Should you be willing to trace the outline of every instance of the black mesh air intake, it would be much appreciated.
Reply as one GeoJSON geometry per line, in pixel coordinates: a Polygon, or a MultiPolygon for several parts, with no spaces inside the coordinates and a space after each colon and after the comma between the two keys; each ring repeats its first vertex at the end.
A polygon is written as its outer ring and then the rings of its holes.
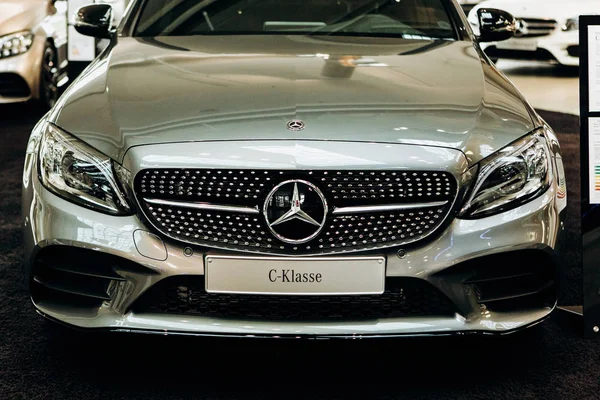
{"type": "Polygon", "coordinates": [[[167,278],[155,285],[134,304],[133,311],[137,313],[149,313],[191,315],[210,317],[244,319],[263,319],[289,321],[302,320],[360,320],[422,316],[452,316],[455,312],[455,308],[449,299],[433,286],[424,280],[413,278],[387,278],[386,289],[383,295],[332,296],[287,296],[220,294],[207,293],[204,288],[204,276],[181,276],[167,278]]]}

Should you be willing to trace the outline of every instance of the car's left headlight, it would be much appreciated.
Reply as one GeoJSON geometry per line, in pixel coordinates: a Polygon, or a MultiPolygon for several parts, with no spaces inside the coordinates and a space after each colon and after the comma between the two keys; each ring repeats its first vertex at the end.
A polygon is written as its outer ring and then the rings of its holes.
{"type": "Polygon", "coordinates": [[[47,124],[40,141],[39,158],[39,174],[41,182],[46,188],[57,195],[87,208],[113,215],[127,215],[131,213],[131,209],[115,177],[113,161],[109,158],[81,141],[51,124],[47,124]]]}
{"type": "Polygon", "coordinates": [[[472,191],[460,213],[460,218],[481,218],[513,209],[545,193],[552,183],[552,158],[546,136],[540,130],[513,143],[480,163],[478,177],[472,191]]]}
{"type": "Polygon", "coordinates": [[[21,32],[7,35],[0,37],[0,59],[18,55],[27,52],[31,47],[33,43],[33,36],[32,32],[28,31],[21,32]]]}
{"type": "Polygon", "coordinates": [[[562,30],[566,32],[571,31],[578,31],[579,29],[579,16],[568,19],[566,23],[563,25],[562,30]]]}

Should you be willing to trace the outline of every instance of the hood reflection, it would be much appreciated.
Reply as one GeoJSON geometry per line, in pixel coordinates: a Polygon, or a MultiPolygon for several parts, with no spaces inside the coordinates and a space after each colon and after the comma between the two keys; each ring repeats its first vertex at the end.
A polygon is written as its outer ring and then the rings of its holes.
{"type": "Polygon", "coordinates": [[[169,37],[152,39],[120,38],[117,46],[81,80],[95,84],[69,89],[61,101],[62,107],[51,117],[54,122],[119,161],[131,146],[176,142],[238,140],[325,140],[415,144],[458,149],[465,153],[472,164],[533,129],[534,125],[528,109],[514,88],[489,66],[481,61],[470,42],[410,40],[378,38],[283,36],[205,36],[201,37],[169,37]],[[290,132],[285,125],[291,118],[305,121],[306,129],[300,132],[290,132]]]}

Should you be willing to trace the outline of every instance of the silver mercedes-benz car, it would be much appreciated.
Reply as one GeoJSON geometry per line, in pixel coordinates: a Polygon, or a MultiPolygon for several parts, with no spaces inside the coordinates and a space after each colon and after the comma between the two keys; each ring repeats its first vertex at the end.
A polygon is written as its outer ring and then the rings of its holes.
{"type": "Polygon", "coordinates": [[[111,31],[109,5],[93,5],[79,9],[76,26],[80,33],[111,39],[111,44],[76,80],[31,133],[23,176],[23,228],[32,302],[41,315],[73,327],[114,331],[255,337],[371,337],[432,334],[507,333],[537,324],[555,308],[566,191],[560,148],[555,134],[481,51],[478,42],[508,39],[516,29],[514,18],[501,10],[480,10],[481,34],[475,38],[456,0],[132,0],[117,32],[111,31]]]}

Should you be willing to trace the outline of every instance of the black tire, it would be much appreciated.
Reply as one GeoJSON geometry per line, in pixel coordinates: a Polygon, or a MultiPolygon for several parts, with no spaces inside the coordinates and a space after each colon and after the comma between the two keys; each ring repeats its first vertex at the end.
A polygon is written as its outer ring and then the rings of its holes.
{"type": "Polygon", "coordinates": [[[40,92],[40,100],[44,107],[48,109],[52,108],[55,105],[59,95],[58,90],[58,84],[59,70],[57,52],[55,48],[51,43],[47,43],[44,49],[41,65],[40,80],[39,90],[40,92]]]}

